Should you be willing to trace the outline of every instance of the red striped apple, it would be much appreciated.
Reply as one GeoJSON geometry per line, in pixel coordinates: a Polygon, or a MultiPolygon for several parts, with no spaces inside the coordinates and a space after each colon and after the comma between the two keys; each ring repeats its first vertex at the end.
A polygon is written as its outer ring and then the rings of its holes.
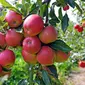
{"type": "Polygon", "coordinates": [[[36,54],[32,54],[24,50],[22,50],[22,55],[25,62],[33,64],[37,63],[36,54]]]}
{"type": "Polygon", "coordinates": [[[58,35],[57,32],[53,26],[48,26],[46,27],[45,27],[39,35],[39,37],[42,42],[46,44],[53,42],[56,40],[58,35]]]}
{"type": "Polygon", "coordinates": [[[2,47],[6,46],[5,34],[4,36],[4,34],[0,32],[0,47],[2,47]]]}
{"type": "Polygon", "coordinates": [[[9,10],[6,15],[5,17],[5,21],[9,23],[7,24],[11,27],[17,27],[21,24],[23,20],[22,21],[22,16],[18,13],[14,11],[10,10],[9,10]]]}
{"type": "Polygon", "coordinates": [[[44,26],[43,20],[42,19],[39,15],[35,14],[31,14],[33,15],[28,16],[25,20],[23,24],[24,30],[24,32],[28,34],[30,36],[34,36],[40,33],[42,30],[44,26]]]}
{"type": "Polygon", "coordinates": [[[13,66],[13,65],[15,61],[15,55],[13,51],[11,50],[5,49],[7,50],[5,50],[0,53],[0,65],[3,67],[8,68],[12,66],[13,66]]]}
{"type": "Polygon", "coordinates": [[[70,52],[68,52],[68,54],[60,50],[56,51],[55,50],[56,57],[55,55],[55,60],[53,61],[58,62],[62,62],[66,61],[69,57],[70,56],[70,52]]]}
{"type": "Polygon", "coordinates": [[[5,37],[7,45],[10,46],[16,46],[20,45],[21,42],[23,38],[23,35],[20,33],[15,31],[17,30],[14,29],[9,29],[7,32],[6,37],[5,37]]]}
{"type": "Polygon", "coordinates": [[[32,54],[34,54],[38,52],[39,52],[39,51],[41,48],[41,43],[38,37],[36,36],[32,36],[34,37],[26,37],[23,41],[23,49],[32,54]]]}
{"type": "Polygon", "coordinates": [[[0,74],[2,71],[2,66],[0,64],[0,74]]]}
{"type": "Polygon", "coordinates": [[[53,50],[48,46],[42,46],[42,47],[38,54],[37,55],[37,60],[40,64],[45,65],[52,65],[53,63],[54,58],[55,54],[53,50]]]}

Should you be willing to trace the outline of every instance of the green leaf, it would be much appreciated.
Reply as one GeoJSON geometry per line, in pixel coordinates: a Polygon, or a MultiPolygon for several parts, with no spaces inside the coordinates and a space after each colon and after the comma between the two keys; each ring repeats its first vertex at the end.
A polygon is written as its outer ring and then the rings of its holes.
{"type": "Polygon", "coordinates": [[[69,47],[64,41],[60,40],[56,40],[56,41],[50,44],[50,47],[55,50],[57,51],[58,50],[62,50],[64,52],[69,52],[73,49],[69,47]]]}
{"type": "Polygon", "coordinates": [[[42,6],[40,5],[42,5],[42,0],[37,0],[38,5],[42,6]]]}
{"type": "Polygon", "coordinates": [[[67,2],[70,6],[74,8],[75,6],[75,4],[74,0],[67,0],[67,2]]]}
{"type": "Polygon", "coordinates": [[[39,85],[45,85],[44,81],[41,79],[43,78],[41,78],[37,75],[36,74],[35,82],[39,85]]]}
{"type": "Polygon", "coordinates": [[[55,26],[57,25],[55,24],[60,22],[56,15],[55,16],[54,6],[51,6],[50,15],[51,19],[49,21],[50,24],[54,26],[55,26]]]}
{"type": "Polygon", "coordinates": [[[37,13],[39,10],[39,6],[38,6],[34,3],[33,5],[32,3],[29,13],[32,14],[37,13]]]}
{"type": "Polygon", "coordinates": [[[58,16],[61,21],[63,17],[61,6],[58,11],[58,15],[60,16],[58,16]]]}
{"type": "Polygon", "coordinates": [[[13,6],[5,0],[0,0],[0,2],[2,5],[2,6],[11,10],[13,10],[20,13],[18,9],[13,6]]]}
{"type": "Polygon", "coordinates": [[[43,4],[40,8],[40,16],[42,17],[46,16],[46,4],[43,4]]]}
{"type": "Polygon", "coordinates": [[[79,5],[75,2],[75,5],[77,9],[78,9],[81,14],[82,14],[82,10],[79,5]]]}
{"type": "Polygon", "coordinates": [[[56,78],[58,78],[57,70],[55,66],[53,65],[51,65],[49,66],[46,67],[50,70],[51,73],[49,74],[56,78]]]}
{"type": "Polygon", "coordinates": [[[50,79],[47,72],[48,71],[42,70],[42,77],[45,84],[46,85],[52,85],[50,81],[50,79]]]}
{"type": "Polygon", "coordinates": [[[57,25],[55,24],[60,22],[58,18],[56,17],[57,18],[53,18],[49,20],[49,23],[54,26],[55,26],[57,25]]]}
{"type": "Polygon", "coordinates": [[[61,24],[63,32],[65,32],[67,30],[69,19],[67,14],[65,14],[62,19],[61,24]]]}
{"type": "Polygon", "coordinates": [[[27,85],[27,80],[25,79],[23,79],[19,81],[18,85],[27,85]]]}
{"type": "Polygon", "coordinates": [[[0,0],[0,3],[5,7],[9,7],[13,5],[9,4],[6,0],[0,0]]]}
{"type": "Polygon", "coordinates": [[[85,1],[85,0],[81,0],[81,1],[85,1]]]}

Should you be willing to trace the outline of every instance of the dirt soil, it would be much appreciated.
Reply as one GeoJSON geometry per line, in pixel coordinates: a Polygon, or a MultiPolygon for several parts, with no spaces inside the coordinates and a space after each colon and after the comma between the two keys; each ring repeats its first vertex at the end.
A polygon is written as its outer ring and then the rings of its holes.
{"type": "Polygon", "coordinates": [[[63,85],[85,85],[85,68],[79,68],[79,70],[78,71],[74,71],[70,74],[69,75],[65,84],[63,85]]]}

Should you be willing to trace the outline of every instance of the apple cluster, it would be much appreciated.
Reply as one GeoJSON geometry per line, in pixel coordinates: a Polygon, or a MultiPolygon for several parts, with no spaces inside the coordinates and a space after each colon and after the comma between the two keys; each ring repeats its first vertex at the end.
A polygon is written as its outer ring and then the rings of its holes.
{"type": "Polygon", "coordinates": [[[20,46],[22,46],[22,51],[21,53],[23,58],[25,62],[33,64],[39,63],[43,66],[46,66],[54,64],[54,62],[63,62],[67,60],[70,54],[71,53],[66,53],[60,50],[56,51],[51,48],[49,44],[56,41],[58,38],[58,33],[56,29],[51,25],[45,26],[42,17],[37,14],[32,14],[28,16],[25,20],[22,19],[22,15],[14,11],[10,10],[11,11],[8,11],[5,17],[5,20],[8,24],[9,28],[6,33],[7,34],[4,34],[0,32],[0,46],[1,48],[5,47],[6,49],[0,53],[0,75],[3,74],[3,68],[7,68],[8,70],[12,65],[13,67],[13,65],[15,61],[15,55],[13,51],[8,49],[9,46],[15,47],[20,46]],[[16,31],[17,29],[22,23],[23,25],[23,30],[22,32],[18,32],[16,31]]]}

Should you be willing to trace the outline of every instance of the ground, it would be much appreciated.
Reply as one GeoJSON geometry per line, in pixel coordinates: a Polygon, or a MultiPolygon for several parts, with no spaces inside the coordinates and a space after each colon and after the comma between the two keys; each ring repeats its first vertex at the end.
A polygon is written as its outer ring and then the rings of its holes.
{"type": "Polygon", "coordinates": [[[78,68],[78,70],[76,71],[72,71],[70,75],[69,73],[69,76],[68,76],[65,84],[63,85],[85,85],[85,68],[78,68]]]}

